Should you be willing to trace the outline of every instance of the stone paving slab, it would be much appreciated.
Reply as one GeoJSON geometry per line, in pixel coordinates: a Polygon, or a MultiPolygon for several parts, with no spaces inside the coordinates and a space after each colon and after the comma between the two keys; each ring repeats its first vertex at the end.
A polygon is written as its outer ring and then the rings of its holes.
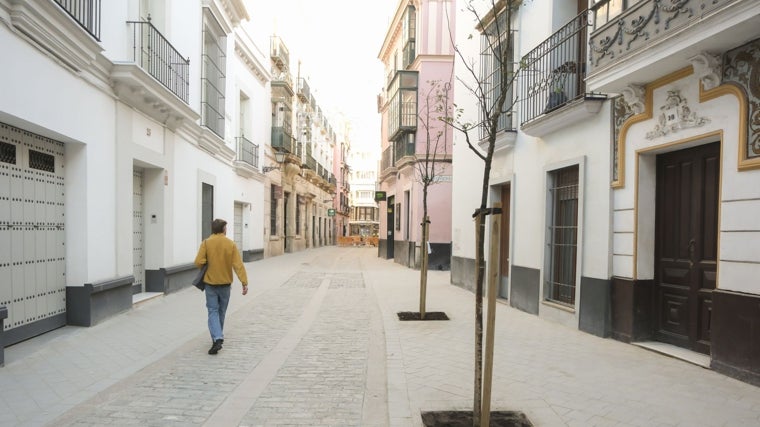
{"type": "MultiPolygon", "coordinates": [[[[610,339],[602,339],[519,311],[497,303],[492,410],[517,410],[525,412],[534,424],[541,426],[760,426],[760,389],[700,367],[610,339]]],[[[446,312],[452,320],[445,322],[398,322],[393,319],[394,312],[415,309],[419,297],[410,290],[417,285],[401,280],[377,280],[373,282],[385,318],[389,366],[393,359],[394,383],[388,386],[407,391],[407,401],[388,406],[393,426],[421,426],[420,412],[434,410],[472,410],[474,337],[474,293],[448,285],[448,274],[439,272],[429,272],[427,310],[446,312]]]]}
{"type": "MultiPolygon", "coordinates": [[[[420,412],[435,410],[472,410],[474,294],[449,284],[449,272],[429,272],[427,310],[446,312],[450,321],[398,321],[397,312],[419,310],[419,273],[377,257],[377,248],[319,248],[247,264],[252,291],[244,298],[235,287],[228,317],[224,349],[216,357],[205,354],[210,344],[201,292],[189,289],[141,303],[132,310],[91,328],[67,327],[6,349],[6,368],[0,368],[0,426],[74,425],[79,426],[125,425],[163,426],[208,425],[272,426],[284,425],[365,426],[421,426],[420,412]],[[219,420],[235,419],[232,424],[212,424],[219,420]]],[[[603,339],[518,311],[501,302],[496,309],[496,335],[492,410],[520,410],[537,426],[760,426],[760,389],[697,366],[609,339],[603,339]]]]}

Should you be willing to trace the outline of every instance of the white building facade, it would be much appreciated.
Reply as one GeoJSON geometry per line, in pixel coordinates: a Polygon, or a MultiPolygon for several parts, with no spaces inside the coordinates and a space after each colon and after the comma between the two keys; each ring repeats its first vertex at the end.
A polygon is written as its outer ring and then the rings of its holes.
{"type": "Polygon", "coordinates": [[[240,0],[102,2],[84,0],[73,2],[0,2],[0,44],[7,63],[0,72],[0,195],[0,272],[4,346],[67,324],[89,326],[127,309],[144,296],[172,292],[188,285],[195,272],[192,262],[202,239],[210,235],[210,223],[215,217],[228,220],[228,236],[234,239],[247,262],[263,255],[264,179],[259,162],[270,131],[269,61],[240,26],[250,13],[240,0]]]}
{"type": "MultiPolygon", "coordinates": [[[[489,200],[504,207],[499,248],[500,293],[513,307],[596,335],[659,348],[674,355],[685,349],[704,365],[749,382],[760,383],[760,357],[757,334],[760,262],[757,245],[760,229],[758,172],[760,153],[753,121],[756,103],[752,76],[758,67],[760,4],[750,1],[686,1],[674,10],[657,1],[617,2],[603,0],[592,2],[523,2],[513,11],[514,70],[520,69],[513,94],[515,113],[499,131],[490,179],[489,200]]],[[[462,139],[455,139],[452,271],[452,283],[471,288],[474,282],[474,232],[471,216],[480,199],[471,189],[479,187],[483,163],[471,153],[462,139]]],[[[473,58],[483,46],[466,34],[488,31],[506,6],[502,1],[491,11],[489,2],[479,2],[484,20],[457,34],[457,47],[473,58]]],[[[456,87],[457,104],[477,123],[477,107],[461,85],[456,87]]],[[[459,27],[474,16],[459,16],[459,27]]]]}

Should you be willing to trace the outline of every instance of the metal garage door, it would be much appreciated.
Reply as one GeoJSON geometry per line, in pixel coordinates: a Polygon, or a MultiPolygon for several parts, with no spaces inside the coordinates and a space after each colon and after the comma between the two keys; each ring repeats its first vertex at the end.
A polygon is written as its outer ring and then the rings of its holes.
{"type": "Polygon", "coordinates": [[[144,279],[145,275],[144,260],[144,236],[143,207],[144,203],[143,190],[143,171],[140,169],[134,169],[133,174],[133,268],[134,282],[132,288],[133,294],[137,293],[144,292],[144,279]]]}
{"type": "MultiPolygon", "coordinates": [[[[63,172],[64,144],[5,124],[0,123],[0,279],[0,305],[8,308],[9,317],[5,324],[5,331],[65,313],[66,306],[64,203],[64,181],[63,172]]],[[[60,316],[61,324],[45,323],[52,329],[65,324],[65,316],[60,316]]]]}

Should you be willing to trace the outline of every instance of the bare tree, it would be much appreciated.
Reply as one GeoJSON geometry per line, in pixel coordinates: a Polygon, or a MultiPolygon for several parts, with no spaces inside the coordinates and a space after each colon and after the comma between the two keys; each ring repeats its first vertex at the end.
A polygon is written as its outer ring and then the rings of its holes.
{"type": "Polygon", "coordinates": [[[421,247],[420,292],[420,301],[419,306],[420,319],[424,320],[426,311],[426,295],[428,264],[428,256],[429,228],[430,220],[428,212],[428,188],[440,181],[441,174],[446,170],[446,164],[451,161],[448,155],[448,135],[445,117],[449,111],[449,91],[451,86],[450,82],[435,81],[427,81],[428,89],[423,98],[424,102],[421,110],[418,114],[418,119],[424,132],[425,142],[425,151],[423,157],[418,159],[415,165],[416,180],[422,184],[423,196],[423,219],[421,225],[422,232],[421,247]]]}
{"type": "Polygon", "coordinates": [[[480,118],[474,122],[465,120],[464,109],[455,104],[453,113],[445,119],[449,125],[463,136],[469,149],[484,162],[480,204],[473,215],[478,225],[476,244],[475,329],[475,349],[473,426],[481,425],[483,378],[483,307],[485,264],[484,259],[485,217],[493,212],[487,207],[490,176],[494,149],[497,137],[504,127],[504,120],[511,124],[515,105],[515,98],[511,93],[520,67],[513,60],[512,16],[519,6],[520,1],[504,0],[466,0],[462,11],[473,16],[480,32],[481,46],[479,61],[469,57],[451,36],[457,61],[457,80],[466,93],[457,94],[457,98],[469,96],[475,98],[480,118]],[[484,152],[475,144],[481,141],[486,143],[484,152]]]}

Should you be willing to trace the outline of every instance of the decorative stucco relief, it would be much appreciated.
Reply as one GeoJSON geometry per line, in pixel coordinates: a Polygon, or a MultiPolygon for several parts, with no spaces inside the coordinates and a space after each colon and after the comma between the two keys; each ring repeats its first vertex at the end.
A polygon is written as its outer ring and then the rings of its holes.
{"type": "Polygon", "coordinates": [[[630,105],[625,96],[618,96],[613,101],[613,108],[612,112],[613,116],[613,136],[612,140],[613,160],[613,181],[618,181],[619,177],[619,164],[618,145],[620,137],[620,132],[624,122],[636,113],[635,108],[630,105]]]}
{"type": "Polygon", "coordinates": [[[704,90],[709,90],[714,88],[721,84],[721,59],[719,55],[715,55],[707,52],[703,52],[689,59],[689,61],[692,65],[694,72],[700,79],[704,90]]]}
{"type": "Polygon", "coordinates": [[[667,90],[668,94],[665,103],[660,108],[660,112],[657,118],[657,123],[652,131],[647,132],[646,138],[650,140],[676,132],[683,129],[703,126],[705,124],[710,122],[709,118],[699,116],[696,112],[692,110],[686,98],[680,94],[680,90],[667,90]]]}
{"type": "Polygon", "coordinates": [[[732,83],[742,88],[746,94],[749,106],[748,112],[749,116],[747,131],[746,159],[760,159],[760,38],[736,49],[726,52],[723,63],[723,83],[732,83]]]}

